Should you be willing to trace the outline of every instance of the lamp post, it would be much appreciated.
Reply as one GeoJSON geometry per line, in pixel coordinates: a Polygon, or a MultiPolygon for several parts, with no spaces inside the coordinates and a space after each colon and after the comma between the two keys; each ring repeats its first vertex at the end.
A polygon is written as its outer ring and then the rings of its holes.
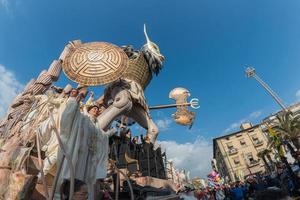
{"type": "Polygon", "coordinates": [[[289,111],[288,110],[283,103],[283,102],[275,92],[260,78],[256,73],[254,68],[252,67],[247,67],[245,71],[247,77],[250,78],[252,77],[260,83],[264,88],[272,97],[279,105],[283,110],[285,112],[289,111]]]}

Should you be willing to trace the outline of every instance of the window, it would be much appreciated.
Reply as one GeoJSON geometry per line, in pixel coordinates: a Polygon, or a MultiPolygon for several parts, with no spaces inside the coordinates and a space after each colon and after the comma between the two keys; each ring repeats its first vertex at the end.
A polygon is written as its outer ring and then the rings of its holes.
{"type": "Polygon", "coordinates": [[[237,132],[236,137],[238,137],[242,136],[242,133],[238,133],[237,132]]]}
{"type": "Polygon", "coordinates": [[[254,159],[252,153],[251,153],[247,155],[247,159],[251,162],[250,163],[254,161],[254,159]]]}
{"type": "Polygon", "coordinates": [[[258,138],[256,134],[254,135],[252,135],[252,139],[255,141],[256,140],[258,140],[258,138]]]}
{"type": "Polygon", "coordinates": [[[257,135],[252,135],[252,139],[255,145],[256,144],[259,142],[257,135]]]}
{"type": "Polygon", "coordinates": [[[226,144],[228,148],[229,149],[233,148],[233,145],[231,141],[230,143],[228,143],[226,144]]]}
{"type": "Polygon", "coordinates": [[[259,145],[263,144],[263,142],[261,139],[260,141],[256,134],[252,136],[252,140],[253,140],[255,146],[259,146],[259,145]]]}
{"type": "Polygon", "coordinates": [[[233,160],[235,164],[235,165],[239,165],[240,163],[239,157],[237,156],[233,158],[233,160]]]}
{"type": "Polygon", "coordinates": [[[246,146],[246,143],[244,139],[241,139],[240,142],[241,146],[244,147],[246,146]]]}
{"type": "Polygon", "coordinates": [[[247,154],[246,155],[246,159],[248,164],[251,165],[256,165],[254,164],[258,163],[254,158],[252,154],[253,153],[249,153],[247,154]]]}
{"type": "Polygon", "coordinates": [[[226,144],[228,149],[228,151],[230,155],[233,154],[237,153],[237,149],[235,148],[234,147],[231,141],[230,143],[228,143],[226,144]]]}

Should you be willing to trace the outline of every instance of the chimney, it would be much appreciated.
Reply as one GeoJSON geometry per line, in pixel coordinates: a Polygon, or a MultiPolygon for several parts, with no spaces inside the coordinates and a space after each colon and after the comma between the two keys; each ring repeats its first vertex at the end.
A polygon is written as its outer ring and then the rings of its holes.
{"type": "Polygon", "coordinates": [[[242,123],[240,126],[240,129],[243,130],[248,129],[252,127],[252,124],[249,122],[244,122],[246,123],[242,123]]]}

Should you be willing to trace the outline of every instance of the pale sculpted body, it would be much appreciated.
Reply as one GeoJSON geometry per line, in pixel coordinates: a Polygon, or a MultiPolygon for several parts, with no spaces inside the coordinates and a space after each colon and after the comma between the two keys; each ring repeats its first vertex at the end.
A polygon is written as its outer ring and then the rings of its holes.
{"type": "Polygon", "coordinates": [[[28,83],[24,89],[24,91],[15,98],[12,103],[5,118],[1,121],[0,126],[0,135],[5,137],[10,136],[14,134],[20,130],[13,130],[13,128],[17,126],[30,111],[34,101],[33,100],[34,96],[42,94],[49,89],[52,83],[58,80],[61,70],[61,60],[54,60],[49,67],[49,69],[42,71],[39,75],[36,80],[32,80],[28,83]]]}
{"type": "MultiPolygon", "coordinates": [[[[75,172],[75,178],[84,182],[88,185],[89,194],[94,194],[93,193],[93,186],[95,183],[97,178],[101,178],[106,177],[106,171],[108,151],[108,140],[109,136],[115,133],[115,130],[111,130],[106,132],[99,128],[99,123],[97,119],[90,115],[86,115],[80,112],[79,108],[79,104],[75,97],[70,97],[67,103],[66,108],[62,115],[60,130],[60,134],[63,142],[66,146],[67,153],[71,156],[72,162],[74,166],[75,172]],[[97,170],[97,165],[100,166],[100,170],[97,170]]],[[[64,162],[61,173],[61,179],[70,179],[70,174],[69,167],[66,162],[64,162]]],[[[89,195],[90,199],[92,195],[89,195]]]]}
{"type": "MultiPolygon", "coordinates": [[[[40,125],[37,130],[37,134],[40,136],[41,150],[45,152],[46,159],[45,157],[44,161],[43,170],[45,175],[52,169],[56,169],[53,167],[56,165],[57,159],[57,155],[59,146],[56,134],[55,135],[55,130],[57,130],[59,135],[61,117],[66,105],[67,98],[65,97],[58,97],[54,99],[51,99],[47,104],[47,113],[48,111],[47,115],[45,112],[46,121],[45,119],[40,125]],[[49,116],[52,115],[52,118],[49,116]]],[[[52,170],[52,175],[54,175],[54,171],[52,170]]]]}
{"type": "Polygon", "coordinates": [[[100,124],[100,128],[105,129],[115,119],[121,115],[125,115],[134,119],[139,125],[148,130],[147,135],[150,140],[150,142],[155,143],[158,135],[158,129],[150,116],[148,106],[144,95],[144,91],[150,82],[153,75],[158,75],[162,67],[162,62],[164,59],[163,55],[161,54],[157,45],[150,41],[146,32],[146,28],[144,26],[144,31],[147,42],[140,51],[134,51],[131,46],[122,47],[129,58],[129,65],[120,80],[109,85],[106,90],[105,97],[106,104],[108,104],[108,108],[98,117],[100,124]]]}

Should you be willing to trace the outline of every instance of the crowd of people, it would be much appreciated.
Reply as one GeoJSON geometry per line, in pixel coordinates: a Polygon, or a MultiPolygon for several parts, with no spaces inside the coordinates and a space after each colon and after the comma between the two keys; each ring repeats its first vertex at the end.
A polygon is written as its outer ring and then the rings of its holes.
{"type": "MultiPolygon", "coordinates": [[[[263,175],[250,175],[243,181],[230,182],[216,187],[208,187],[193,191],[196,198],[200,200],[245,200],[249,199],[262,200],[276,200],[295,199],[299,199],[300,191],[294,182],[287,168],[283,163],[277,166],[275,171],[269,174],[263,175]]],[[[297,181],[300,181],[299,177],[297,181]]]]}

